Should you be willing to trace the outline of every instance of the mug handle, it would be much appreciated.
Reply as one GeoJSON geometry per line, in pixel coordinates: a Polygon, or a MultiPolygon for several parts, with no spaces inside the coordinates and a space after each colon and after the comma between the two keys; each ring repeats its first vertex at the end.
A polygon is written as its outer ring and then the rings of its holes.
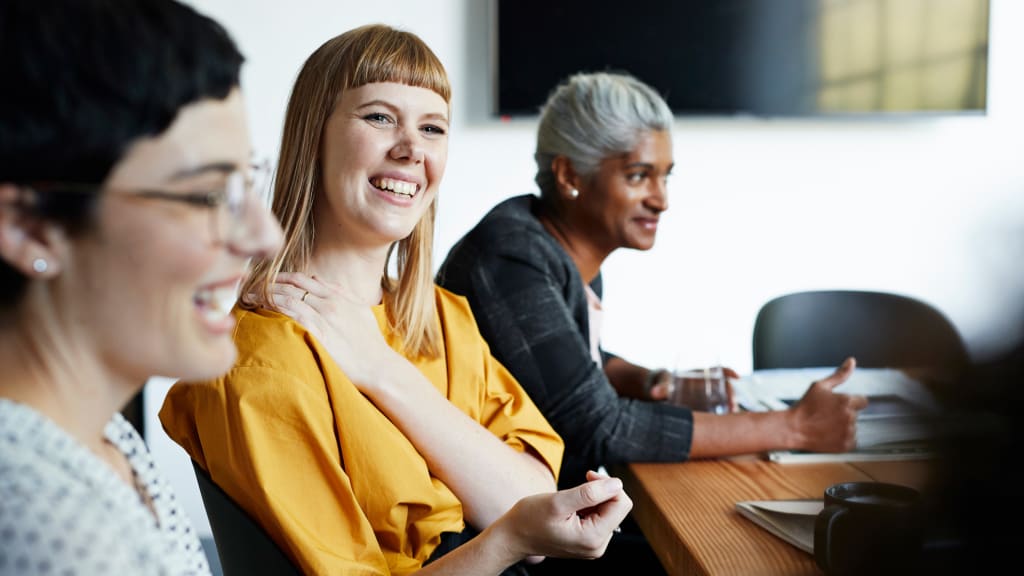
{"type": "Polygon", "coordinates": [[[832,556],[831,549],[831,535],[834,523],[848,511],[845,507],[835,505],[831,505],[824,508],[818,515],[815,522],[814,543],[814,554],[816,562],[820,568],[826,572],[830,570],[830,560],[832,556]]]}

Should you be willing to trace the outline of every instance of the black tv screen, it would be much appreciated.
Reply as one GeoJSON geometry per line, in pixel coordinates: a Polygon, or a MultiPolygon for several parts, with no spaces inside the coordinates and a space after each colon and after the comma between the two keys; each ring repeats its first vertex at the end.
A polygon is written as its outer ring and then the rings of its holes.
{"type": "Polygon", "coordinates": [[[574,72],[617,71],[630,73],[659,90],[677,116],[797,116],[982,113],[986,111],[989,0],[495,0],[496,113],[502,116],[534,116],[556,84],[574,72]]]}

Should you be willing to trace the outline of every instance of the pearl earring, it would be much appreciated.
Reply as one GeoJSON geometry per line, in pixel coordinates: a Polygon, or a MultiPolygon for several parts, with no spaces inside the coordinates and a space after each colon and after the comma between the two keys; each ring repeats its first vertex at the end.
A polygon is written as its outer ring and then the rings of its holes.
{"type": "Polygon", "coordinates": [[[569,194],[570,197],[574,199],[578,198],[579,194],[579,192],[577,189],[573,188],[574,189],[570,189],[569,194]]]}
{"type": "Polygon", "coordinates": [[[32,265],[33,270],[38,273],[42,273],[46,272],[48,268],[48,264],[46,260],[42,258],[37,258],[33,260],[32,265]]]}

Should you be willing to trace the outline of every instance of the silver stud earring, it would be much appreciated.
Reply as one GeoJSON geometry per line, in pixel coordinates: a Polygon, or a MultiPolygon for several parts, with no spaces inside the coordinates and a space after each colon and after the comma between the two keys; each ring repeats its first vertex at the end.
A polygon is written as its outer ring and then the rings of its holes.
{"type": "Polygon", "coordinates": [[[48,268],[48,264],[46,260],[42,258],[37,258],[33,260],[32,265],[33,270],[38,273],[42,273],[46,272],[48,268]]]}
{"type": "Polygon", "coordinates": [[[579,195],[579,191],[574,188],[569,190],[569,195],[572,199],[576,199],[579,195]]]}

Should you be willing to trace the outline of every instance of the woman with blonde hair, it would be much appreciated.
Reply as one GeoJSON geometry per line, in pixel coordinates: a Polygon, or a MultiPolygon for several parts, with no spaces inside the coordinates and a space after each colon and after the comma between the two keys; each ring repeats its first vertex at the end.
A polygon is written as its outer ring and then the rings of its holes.
{"type": "Polygon", "coordinates": [[[591,473],[583,486],[554,494],[563,444],[516,381],[490,354],[465,300],[433,285],[431,256],[436,198],[446,162],[450,90],[444,66],[418,37],[380,24],[353,29],[326,42],[308,58],[296,81],[286,115],[273,207],[285,230],[285,246],[275,259],[260,261],[243,287],[244,303],[236,309],[239,362],[226,376],[212,381],[172,387],[160,415],[166,430],[219,485],[248,510],[306,573],[385,573],[436,572],[488,574],[544,555],[593,557],[602,554],[614,528],[632,506],[619,481],[591,473]]]}

